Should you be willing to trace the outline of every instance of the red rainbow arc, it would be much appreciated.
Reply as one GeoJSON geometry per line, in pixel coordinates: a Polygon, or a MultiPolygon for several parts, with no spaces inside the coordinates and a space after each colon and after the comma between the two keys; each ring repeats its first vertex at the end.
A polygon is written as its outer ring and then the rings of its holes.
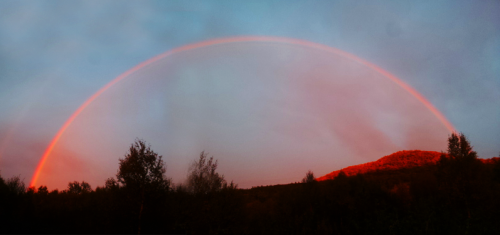
{"type": "Polygon", "coordinates": [[[82,111],[103,93],[115,84],[144,67],[152,64],[161,59],[180,52],[191,50],[203,47],[226,43],[247,42],[266,42],[283,43],[303,46],[324,51],[329,53],[333,53],[344,57],[370,68],[388,78],[395,83],[408,92],[417,99],[437,117],[445,126],[451,132],[456,132],[453,126],[437,108],[432,105],[429,101],[414,89],[404,82],[399,79],[395,76],[379,67],[352,54],[332,47],[308,41],[297,39],[279,37],[257,36],[244,36],[240,37],[235,37],[216,39],[190,44],[176,48],[158,55],[139,64],[117,77],[100,89],[85,101],[66,121],[56,134],[44,152],[35,170],[29,186],[34,187],[39,177],[40,173],[53,149],[66,130],[82,111]]]}

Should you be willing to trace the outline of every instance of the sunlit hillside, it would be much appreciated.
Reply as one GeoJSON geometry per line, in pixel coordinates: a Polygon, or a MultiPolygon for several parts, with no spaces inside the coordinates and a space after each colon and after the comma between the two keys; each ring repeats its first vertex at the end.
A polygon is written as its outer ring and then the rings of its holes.
{"type": "Polygon", "coordinates": [[[351,166],[338,170],[332,172],[328,174],[321,177],[317,178],[318,181],[321,181],[334,178],[342,171],[348,176],[370,172],[380,170],[393,170],[427,165],[434,164],[440,159],[441,153],[434,151],[430,151],[412,150],[410,151],[400,151],[383,157],[378,160],[362,164],[351,166]]]}
{"type": "MultiPolygon", "coordinates": [[[[347,176],[366,173],[379,170],[391,170],[411,168],[420,166],[431,165],[436,164],[442,154],[441,152],[431,151],[412,150],[408,151],[399,151],[381,158],[379,160],[357,165],[351,166],[338,170],[332,172],[316,179],[319,181],[321,181],[335,178],[342,170],[347,176]]],[[[496,158],[490,159],[480,159],[483,163],[487,163],[492,164],[496,158]]]]}

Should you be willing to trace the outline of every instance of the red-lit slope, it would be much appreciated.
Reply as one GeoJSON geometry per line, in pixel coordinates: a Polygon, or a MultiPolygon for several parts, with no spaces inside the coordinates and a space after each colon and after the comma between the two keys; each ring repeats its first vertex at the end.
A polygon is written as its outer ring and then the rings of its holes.
{"type": "MultiPolygon", "coordinates": [[[[342,171],[348,176],[365,173],[378,170],[393,170],[405,168],[409,168],[427,165],[435,164],[439,161],[441,154],[440,152],[415,150],[411,150],[409,151],[400,151],[383,157],[379,160],[362,164],[347,167],[340,170],[334,171],[328,174],[323,176],[316,179],[317,181],[321,181],[334,178],[342,171]]],[[[492,164],[500,160],[497,156],[489,159],[483,159],[479,158],[480,161],[485,164],[492,164]]]]}
{"type": "Polygon", "coordinates": [[[317,178],[318,181],[321,181],[334,178],[342,171],[348,176],[365,173],[378,170],[389,170],[394,169],[409,168],[431,164],[435,164],[439,159],[442,153],[433,151],[428,151],[413,150],[409,151],[400,151],[383,157],[376,161],[366,163],[347,167],[340,170],[334,171],[324,176],[317,178]]]}

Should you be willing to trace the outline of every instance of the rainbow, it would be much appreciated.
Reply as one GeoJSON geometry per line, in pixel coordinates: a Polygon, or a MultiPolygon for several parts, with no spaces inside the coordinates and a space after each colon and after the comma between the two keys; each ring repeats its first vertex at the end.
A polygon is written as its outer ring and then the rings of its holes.
{"type": "Polygon", "coordinates": [[[108,89],[123,79],[143,68],[149,65],[153,64],[161,59],[181,52],[209,46],[228,43],[247,42],[270,42],[290,44],[303,46],[324,51],[329,53],[333,53],[344,57],[370,68],[388,78],[395,83],[408,92],[417,99],[441,121],[450,132],[456,132],[453,126],[437,108],[432,105],[429,101],[414,89],[404,82],[399,79],[395,76],[379,67],[352,54],[332,47],[308,41],[297,39],[279,37],[257,36],[244,36],[240,37],[232,37],[209,40],[178,47],[149,59],[139,64],[117,77],[101,88],[84,102],[66,121],[56,134],[44,152],[35,170],[29,186],[34,187],[39,177],[40,173],[53,149],[66,130],[84,109],[108,89]]]}

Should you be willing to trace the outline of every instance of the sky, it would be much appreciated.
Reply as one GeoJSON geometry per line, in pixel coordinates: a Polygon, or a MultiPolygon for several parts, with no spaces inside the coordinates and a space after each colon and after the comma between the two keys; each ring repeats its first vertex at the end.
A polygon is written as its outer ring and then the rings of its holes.
{"type": "MultiPolygon", "coordinates": [[[[500,150],[500,2],[496,1],[305,1],[0,1],[0,174],[5,178],[19,175],[28,184],[40,159],[56,134],[66,121],[88,98],[121,74],[149,59],[176,48],[213,39],[249,36],[292,38],[335,48],[387,71],[418,92],[444,115],[455,128],[467,136],[481,158],[498,157],[500,150]]],[[[168,176],[177,184],[184,179],[190,162],[204,150],[218,159],[220,172],[243,187],[299,181],[309,169],[319,176],[347,166],[375,160],[392,152],[408,149],[445,151],[448,131],[420,101],[385,76],[344,56],[298,44],[268,41],[228,43],[188,50],[160,59],[108,89],[79,115],[60,138],[40,175],[40,183],[62,190],[69,181],[85,180],[95,187],[116,174],[119,158],[123,158],[130,144],[137,138],[142,138],[166,160],[168,176]]]]}

